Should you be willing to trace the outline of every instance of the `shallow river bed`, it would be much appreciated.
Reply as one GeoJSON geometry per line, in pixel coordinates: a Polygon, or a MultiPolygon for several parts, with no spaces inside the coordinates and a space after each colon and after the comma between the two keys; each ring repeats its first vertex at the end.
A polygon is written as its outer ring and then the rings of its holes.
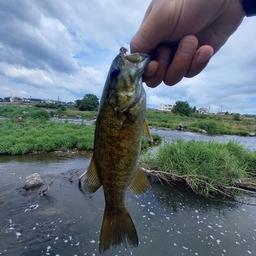
{"type": "MultiPolygon", "coordinates": [[[[58,153],[21,156],[0,156],[0,255],[27,255],[60,255],[99,255],[98,248],[98,241],[104,207],[103,190],[99,189],[93,196],[82,192],[78,189],[77,182],[78,176],[87,168],[91,155],[87,154],[66,155],[62,156],[58,153]],[[39,189],[26,191],[22,188],[25,181],[25,177],[37,171],[41,176],[45,183],[44,187],[53,180],[52,185],[45,196],[39,196],[39,189]]],[[[140,241],[139,246],[135,248],[125,248],[120,246],[113,250],[108,251],[103,255],[146,255],[150,256],[161,255],[255,255],[256,247],[256,200],[240,197],[239,202],[208,199],[195,195],[191,192],[183,189],[179,189],[151,181],[151,187],[145,194],[137,196],[128,191],[126,201],[127,207],[134,221],[140,241]]]]}

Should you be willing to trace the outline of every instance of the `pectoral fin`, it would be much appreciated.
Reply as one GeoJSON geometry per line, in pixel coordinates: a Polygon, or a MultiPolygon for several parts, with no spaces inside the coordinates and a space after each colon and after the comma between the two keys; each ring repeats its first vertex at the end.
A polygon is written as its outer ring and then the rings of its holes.
{"type": "Polygon", "coordinates": [[[144,193],[150,186],[150,184],[147,178],[140,168],[137,168],[137,169],[131,182],[129,186],[130,189],[133,193],[138,194],[144,193]]]}
{"type": "Polygon", "coordinates": [[[145,138],[152,142],[153,142],[153,139],[151,135],[150,130],[146,121],[147,120],[144,120],[143,125],[143,129],[142,133],[145,138]]]}
{"type": "Polygon", "coordinates": [[[86,174],[86,177],[84,183],[85,188],[88,192],[93,193],[101,186],[101,184],[96,167],[95,163],[94,156],[92,158],[86,174]]]}

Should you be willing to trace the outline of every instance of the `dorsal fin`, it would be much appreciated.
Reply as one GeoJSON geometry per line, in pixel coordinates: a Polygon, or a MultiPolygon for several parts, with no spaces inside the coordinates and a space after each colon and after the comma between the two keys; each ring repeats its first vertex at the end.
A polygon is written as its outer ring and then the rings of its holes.
{"type": "Polygon", "coordinates": [[[150,130],[146,121],[145,119],[143,123],[142,134],[143,136],[150,141],[153,142],[153,139],[151,135],[150,130]]]}

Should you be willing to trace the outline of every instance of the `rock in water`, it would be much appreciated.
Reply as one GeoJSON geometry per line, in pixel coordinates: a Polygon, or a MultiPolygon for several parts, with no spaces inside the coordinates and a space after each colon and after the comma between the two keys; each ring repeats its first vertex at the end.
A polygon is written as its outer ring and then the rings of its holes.
{"type": "Polygon", "coordinates": [[[38,173],[33,173],[35,174],[32,174],[26,177],[26,183],[25,181],[24,189],[28,190],[29,189],[43,185],[43,181],[38,173]]]}

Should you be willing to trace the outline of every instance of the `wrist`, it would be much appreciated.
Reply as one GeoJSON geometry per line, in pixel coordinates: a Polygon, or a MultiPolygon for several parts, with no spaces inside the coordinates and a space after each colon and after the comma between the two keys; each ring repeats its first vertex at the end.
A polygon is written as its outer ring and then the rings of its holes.
{"type": "Polygon", "coordinates": [[[247,17],[256,16],[256,0],[242,0],[242,5],[244,10],[247,17]]]}

